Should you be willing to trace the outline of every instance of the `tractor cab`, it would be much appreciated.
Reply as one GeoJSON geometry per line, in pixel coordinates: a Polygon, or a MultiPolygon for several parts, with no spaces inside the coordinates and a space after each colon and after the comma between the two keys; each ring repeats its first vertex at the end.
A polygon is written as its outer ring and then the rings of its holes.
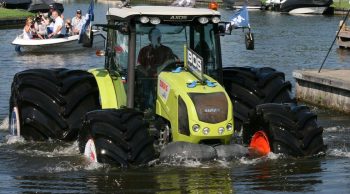
{"type": "Polygon", "coordinates": [[[154,89],[157,81],[158,75],[163,71],[171,71],[184,66],[185,51],[185,47],[189,48],[202,57],[203,73],[209,75],[213,78],[221,83],[222,79],[222,69],[220,45],[220,29],[225,29],[222,22],[219,29],[220,17],[220,13],[216,11],[208,9],[200,9],[177,7],[161,6],[154,12],[154,6],[137,6],[130,8],[113,8],[109,9],[107,14],[108,24],[106,27],[108,31],[106,53],[106,69],[119,71],[125,73],[125,77],[129,83],[136,79],[134,86],[128,84],[128,88],[132,90],[136,89],[135,100],[131,99],[133,94],[128,95],[128,106],[134,107],[134,101],[139,109],[154,108],[153,104],[156,97],[154,89]]]}
{"type": "Polygon", "coordinates": [[[220,45],[220,36],[223,32],[226,24],[220,22],[220,13],[214,10],[206,9],[160,6],[146,6],[110,8],[107,14],[108,24],[103,26],[107,31],[106,63],[105,68],[110,71],[115,71],[124,75],[126,84],[127,107],[136,109],[144,112],[148,110],[164,119],[179,135],[175,135],[175,139],[197,143],[204,139],[216,139],[221,142],[228,142],[233,132],[232,107],[230,99],[221,85],[222,79],[222,69],[220,45]],[[215,127],[215,133],[206,131],[203,138],[203,134],[198,132],[200,125],[204,128],[215,127]],[[193,138],[190,128],[194,128],[194,132],[198,138],[193,138]]]}

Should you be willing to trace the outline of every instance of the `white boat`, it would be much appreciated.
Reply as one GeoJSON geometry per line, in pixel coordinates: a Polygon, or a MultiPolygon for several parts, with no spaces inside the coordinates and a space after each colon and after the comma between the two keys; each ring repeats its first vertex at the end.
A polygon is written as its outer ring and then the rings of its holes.
{"type": "Polygon", "coordinates": [[[333,14],[333,9],[329,6],[334,2],[331,0],[282,0],[281,3],[280,11],[292,14],[333,14]]]}
{"type": "MultiPolygon", "coordinates": [[[[42,53],[55,52],[66,52],[73,51],[86,48],[81,44],[79,42],[79,35],[75,35],[61,38],[39,39],[23,39],[23,35],[19,35],[11,44],[16,45],[16,51],[27,52],[38,52],[42,53]]],[[[105,37],[100,30],[93,30],[93,47],[104,47],[105,43],[105,37]]]]}

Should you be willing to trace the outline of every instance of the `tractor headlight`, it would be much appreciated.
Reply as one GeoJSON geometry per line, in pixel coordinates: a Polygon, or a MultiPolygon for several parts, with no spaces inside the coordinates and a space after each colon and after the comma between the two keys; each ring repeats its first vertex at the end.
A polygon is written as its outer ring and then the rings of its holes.
{"type": "Polygon", "coordinates": [[[199,18],[198,19],[199,23],[204,24],[208,23],[209,19],[206,17],[201,17],[199,18]]]}
{"type": "Polygon", "coordinates": [[[218,130],[218,132],[221,136],[223,134],[225,130],[224,127],[220,127],[218,130]]]}
{"type": "Polygon", "coordinates": [[[160,21],[161,23],[160,18],[156,17],[151,17],[150,19],[150,23],[156,25],[160,23],[160,21]]]}
{"type": "Polygon", "coordinates": [[[220,18],[218,17],[214,17],[211,19],[213,23],[219,23],[220,22],[220,18]]]}
{"type": "Polygon", "coordinates": [[[194,132],[198,132],[200,130],[200,126],[198,124],[194,124],[192,127],[192,129],[194,132]]]}
{"type": "Polygon", "coordinates": [[[207,127],[205,127],[202,132],[203,132],[204,135],[208,135],[210,131],[211,130],[207,127]]]}
{"type": "Polygon", "coordinates": [[[143,23],[148,23],[150,20],[148,17],[144,16],[143,15],[140,19],[140,22],[143,23]]]}
{"type": "Polygon", "coordinates": [[[226,128],[228,131],[232,131],[233,129],[233,127],[231,123],[228,123],[226,127],[226,128]]]}

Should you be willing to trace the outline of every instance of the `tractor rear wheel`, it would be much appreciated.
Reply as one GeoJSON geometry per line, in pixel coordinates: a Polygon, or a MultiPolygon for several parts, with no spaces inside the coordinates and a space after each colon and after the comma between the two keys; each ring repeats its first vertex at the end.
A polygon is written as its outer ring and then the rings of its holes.
{"type": "Polygon", "coordinates": [[[12,135],[21,135],[26,139],[39,141],[48,139],[75,140],[77,137],[82,118],[86,112],[100,108],[98,87],[93,75],[85,71],[78,70],[56,69],[33,69],[20,72],[15,75],[11,88],[10,109],[9,116],[11,120],[9,128],[12,135]]]}
{"type": "Polygon", "coordinates": [[[317,117],[315,114],[311,113],[308,107],[304,106],[298,106],[294,104],[279,104],[272,103],[268,104],[258,105],[246,124],[244,125],[243,136],[245,141],[250,143],[250,145],[258,150],[266,150],[266,148],[260,148],[267,145],[261,144],[259,149],[259,139],[255,136],[266,136],[268,143],[269,150],[275,153],[280,153],[297,157],[315,155],[325,150],[326,146],[324,145],[322,136],[323,128],[318,126],[316,121],[317,117]],[[252,138],[254,134],[255,138],[252,138]]]}
{"type": "Polygon", "coordinates": [[[286,103],[295,102],[294,98],[291,95],[291,82],[285,81],[285,77],[284,73],[274,70],[276,69],[265,67],[261,68],[247,67],[229,67],[223,69],[223,84],[233,103],[234,109],[234,114],[235,130],[241,130],[243,123],[248,119],[248,115],[254,110],[257,105],[267,103],[286,103]]]}
{"type": "Polygon", "coordinates": [[[79,148],[80,152],[93,161],[102,163],[115,164],[125,167],[132,165],[139,165],[146,164],[155,158],[155,151],[153,145],[154,140],[149,133],[146,123],[143,119],[143,113],[130,109],[106,109],[102,110],[98,110],[87,113],[84,119],[82,127],[79,132],[79,148]]]}

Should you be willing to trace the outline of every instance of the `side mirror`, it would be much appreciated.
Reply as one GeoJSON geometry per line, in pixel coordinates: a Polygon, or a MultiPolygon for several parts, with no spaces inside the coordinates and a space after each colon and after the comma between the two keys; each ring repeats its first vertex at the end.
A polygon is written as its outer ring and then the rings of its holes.
{"type": "Polygon", "coordinates": [[[227,35],[231,35],[232,30],[232,26],[230,22],[220,22],[218,26],[219,32],[221,36],[227,35]]]}

